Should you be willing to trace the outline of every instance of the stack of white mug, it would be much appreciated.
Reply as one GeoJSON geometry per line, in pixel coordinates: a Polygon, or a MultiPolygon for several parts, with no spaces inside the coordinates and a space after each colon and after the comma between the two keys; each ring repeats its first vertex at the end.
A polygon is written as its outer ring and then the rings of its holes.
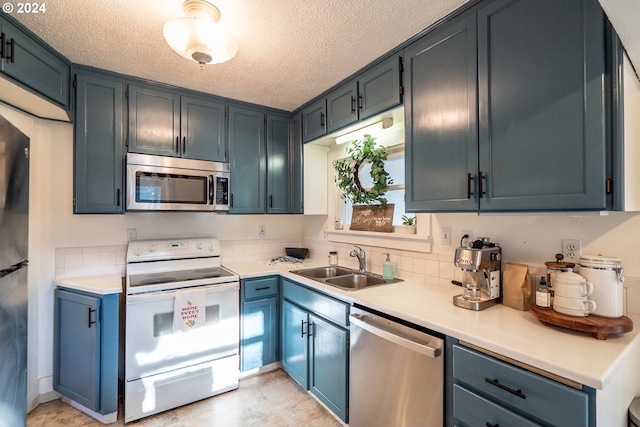
{"type": "Polygon", "coordinates": [[[596,302],[587,298],[593,293],[593,284],[589,282],[583,277],[571,271],[558,273],[554,285],[554,296],[553,309],[560,313],[572,316],[581,317],[587,316],[595,311],[597,307],[596,302]]]}

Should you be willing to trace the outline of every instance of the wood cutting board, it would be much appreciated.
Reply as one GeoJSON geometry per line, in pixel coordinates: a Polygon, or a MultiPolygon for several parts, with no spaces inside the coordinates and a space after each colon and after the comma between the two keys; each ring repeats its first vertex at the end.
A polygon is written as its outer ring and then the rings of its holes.
{"type": "Polygon", "coordinates": [[[629,318],[625,316],[617,318],[611,318],[592,315],[581,317],[570,316],[557,312],[551,308],[545,309],[532,304],[529,310],[543,324],[547,326],[552,325],[558,326],[573,330],[591,333],[594,338],[601,340],[606,340],[610,334],[619,334],[629,332],[633,330],[633,321],[629,318]]]}

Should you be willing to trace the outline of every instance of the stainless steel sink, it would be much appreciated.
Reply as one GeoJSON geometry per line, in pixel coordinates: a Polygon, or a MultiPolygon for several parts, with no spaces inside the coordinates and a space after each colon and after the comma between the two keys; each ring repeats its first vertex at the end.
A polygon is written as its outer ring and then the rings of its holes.
{"type": "Polygon", "coordinates": [[[401,281],[401,279],[384,280],[381,276],[370,273],[362,273],[348,268],[332,266],[320,267],[304,269],[290,272],[295,274],[346,290],[352,291],[374,286],[382,285],[401,281]]]}
{"type": "Polygon", "coordinates": [[[296,271],[292,272],[306,277],[316,279],[324,279],[352,274],[352,270],[344,268],[338,267],[329,266],[325,267],[311,268],[296,271]]]}
{"type": "Polygon", "coordinates": [[[371,275],[359,273],[325,280],[326,283],[343,288],[348,289],[361,289],[370,286],[378,285],[388,283],[385,279],[371,275]]]}

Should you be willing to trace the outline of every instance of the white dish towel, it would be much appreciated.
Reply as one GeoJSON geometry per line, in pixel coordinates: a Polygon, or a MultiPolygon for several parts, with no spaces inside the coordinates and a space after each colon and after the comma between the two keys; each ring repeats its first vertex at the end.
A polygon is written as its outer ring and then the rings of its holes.
{"type": "Polygon", "coordinates": [[[206,295],[206,290],[202,289],[195,289],[191,290],[177,291],[174,302],[174,309],[173,328],[174,332],[183,331],[188,331],[205,325],[206,321],[205,315],[206,295]]]}

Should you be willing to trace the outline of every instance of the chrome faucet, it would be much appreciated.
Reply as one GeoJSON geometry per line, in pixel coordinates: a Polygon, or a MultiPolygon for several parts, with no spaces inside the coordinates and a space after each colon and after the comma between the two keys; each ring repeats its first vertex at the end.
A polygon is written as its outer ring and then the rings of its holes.
{"type": "Polygon", "coordinates": [[[358,259],[359,265],[359,272],[361,273],[365,273],[366,271],[366,254],[364,250],[360,247],[359,246],[355,246],[358,250],[357,252],[355,249],[350,252],[350,256],[355,257],[358,259]]]}

